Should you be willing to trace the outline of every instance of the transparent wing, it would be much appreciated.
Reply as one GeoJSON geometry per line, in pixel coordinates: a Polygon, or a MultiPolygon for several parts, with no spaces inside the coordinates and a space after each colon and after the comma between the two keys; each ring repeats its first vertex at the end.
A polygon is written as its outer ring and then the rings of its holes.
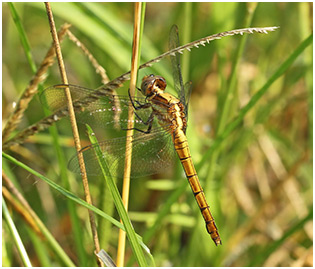
{"type": "MultiPolygon", "coordinates": [[[[67,104],[64,90],[67,86],[70,90],[78,122],[85,124],[87,123],[93,126],[100,126],[103,128],[118,129],[126,129],[128,121],[128,109],[131,104],[129,96],[122,96],[114,94],[108,91],[101,92],[96,95],[94,90],[74,85],[56,85],[45,89],[45,90],[40,97],[42,104],[54,111],[64,108],[67,111],[67,104]]],[[[134,119],[135,128],[145,131],[147,128],[147,122],[152,112],[151,106],[146,108],[136,110],[136,115],[134,119]]],[[[136,106],[139,106],[147,103],[146,98],[142,97],[132,97],[136,106]]],[[[166,109],[164,113],[167,113],[166,109]]]]}
{"type": "Polygon", "coordinates": [[[184,92],[185,90],[185,101],[186,103],[184,105],[185,109],[184,111],[186,120],[188,120],[188,107],[191,94],[192,90],[192,83],[193,82],[189,81],[185,83],[184,92]]]}
{"type": "MultiPolygon", "coordinates": [[[[178,94],[178,96],[183,104],[185,104],[184,100],[181,98],[185,98],[183,82],[181,73],[180,62],[180,57],[179,53],[175,53],[175,54],[170,56],[172,65],[174,84],[175,89],[178,94]]],[[[177,25],[173,25],[171,28],[170,32],[169,41],[169,50],[175,49],[175,48],[179,47],[179,40],[178,29],[177,25]]]]}
{"type": "Polygon", "coordinates": [[[77,103],[77,106],[83,106],[92,102],[104,96],[108,96],[114,94],[109,90],[101,90],[96,93],[95,90],[75,85],[60,84],[49,87],[44,90],[40,96],[40,100],[42,104],[51,110],[56,111],[63,108],[67,108],[67,101],[65,93],[65,88],[69,88],[71,95],[73,103],[77,103]]]}
{"type": "MultiPolygon", "coordinates": [[[[93,90],[75,85],[56,85],[45,90],[41,96],[41,102],[52,110],[67,109],[64,89],[68,87],[71,94],[76,112],[76,116],[79,122],[91,124],[95,123],[103,128],[126,129],[127,125],[128,108],[131,105],[129,96],[121,96],[105,91],[100,94],[95,95],[93,90]]],[[[142,132],[136,131],[133,137],[132,150],[132,177],[136,177],[155,174],[164,169],[168,166],[172,165],[175,154],[170,135],[167,130],[169,124],[165,121],[162,128],[155,116],[152,122],[147,122],[153,110],[149,105],[147,108],[135,110],[135,128],[145,131],[148,129],[148,123],[152,124],[151,132],[147,134],[142,132]]],[[[102,154],[100,157],[104,158],[113,176],[122,178],[123,174],[126,146],[126,136],[110,139],[100,142],[102,154]]],[[[95,149],[96,145],[91,145],[82,149],[82,151],[86,165],[87,173],[91,175],[100,175],[101,171],[98,163],[95,149]]],[[[79,167],[76,154],[69,162],[69,169],[79,173],[79,167]]],[[[139,107],[147,102],[144,97],[133,98],[135,106],[139,107]]],[[[167,108],[164,103],[165,112],[159,110],[159,117],[163,117],[163,112],[167,116],[167,108]]],[[[154,105],[158,105],[156,101],[154,105]]]]}
{"type": "MultiPolygon", "coordinates": [[[[192,84],[191,82],[187,82],[184,87],[181,71],[180,60],[180,54],[178,53],[174,53],[176,54],[170,56],[172,65],[173,76],[174,84],[175,89],[181,102],[185,107],[185,113],[188,113],[188,104],[192,88],[192,84]]],[[[180,46],[179,42],[179,38],[178,29],[177,25],[173,25],[170,31],[169,42],[169,50],[172,50],[180,46]]],[[[188,114],[184,114],[186,115],[186,120],[188,114]]]]}
{"type": "MultiPolygon", "coordinates": [[[[137,132],[133,136],[131,164],[131,177],[137,177],[155,174],[162,171],[173,164],[176,153],[173,146],[171,137],[168,132],[161,128],[147,134],[137,132]]],[[[82,149],[82,151],[87,170],[87,173],[91,175],[97,175],[101,174],[101,170],[97,158],[103,158],[106,162],[112,176],[122,178],[123,176],[126,147],[126,137],[121,137],[113,139],[106,140],[99,143],[99,146],[102,152],[102,156],[97,156],[95,149],[98,145],[93,144],[82,149]]],[[[68,169],[76,173],[80,173],[77,157],[77,154],[69,161],[68,169]]]]}

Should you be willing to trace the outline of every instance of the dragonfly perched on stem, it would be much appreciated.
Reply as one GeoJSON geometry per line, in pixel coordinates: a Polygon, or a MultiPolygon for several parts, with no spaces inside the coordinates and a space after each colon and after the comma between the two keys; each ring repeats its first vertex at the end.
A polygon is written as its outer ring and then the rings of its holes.
{"type": "MultiPolygon", "coordinates": [[[[228,31],[223,32],[205,37],[175,48],[168,51],[147,62],[142,64],[139,69],[147,68],[160,61],[164,58],[172,55],[173,56],[186,50],[190,51],[193,48],[201,46],[205,46],[213,41],[221,38],[235,35],[252,34],[254,33],[267,34],[279,28],[280,27],[256,27],[254,28],[249,28],[239,29],[228,31]]],[[[28,137],[44,129],[68,115],[67,107],[62,105],[57,109],[55,110],[53,115],[51,115],[28,127],[10,139],[3,142],[3,150],[5,150],[16,144],[20,144],[28,137]]],[[[99,88],[81,98],[76,102],[75,107],[84,107],[86,104],[91,102],[105,94],[118,88],[126,81],[130,79],[130,71],[128,71],[99,88]]],[[[42,66],[44,66],[45,60],[42,66]]],[[[34,85],[31,87],[35,87],[34,85]]]]}
{"type": "MultiPolygon", "coordinates": [[[[188,115],[188,103],[192,87],[191,82],[183,83],[180,66],[180,58],[178,54],[174,54],[171,58],[175,89],[179,98],[165,92],[167,83],[163,77],[151,74],[143,78],[140,90],[143,97],[124,96],[116,95],[109,91],[103,91],[102,96],[93,96],[93,90],[73,85],[56,85],[45,90],[41,97],[42,103],[54,110],[58,110],[66,105],[65,100],[64,88],[69,87],[74,101],[89,97],[93,100],[83,106],[76,107],[78,121],[85,123],[95,122],[99,125],[112,128],[126,130],[128,108],[131,103],[135,111],[134,126],[135,133],[132,137],[131,177],[138,177],[157,173],[173,163],[172,161],[177,154],[184,169],[187,178],[206,224],[206,228],[212,239],[216,245],[221,244],[221,240],[218,231],[207,202],[191,157],[186,135],[188,115]]],[[[102,174],[97,159],[98,157],[104,158],[112,176],[119,177],[123,176],[126,137],[122,136],[90,145],[81,150],[86,166],[87,174],[93,175],[102,174]],[[97,156],[96,147],[100,148],[103,156],[97,156]]],[[[171,29],[169,45],[171,50],[179,46],[178,27],[174,25],[171,29]]],[[[76,154],[69,162],[69,169],[75,172],[80,172],[76,154]]]]}

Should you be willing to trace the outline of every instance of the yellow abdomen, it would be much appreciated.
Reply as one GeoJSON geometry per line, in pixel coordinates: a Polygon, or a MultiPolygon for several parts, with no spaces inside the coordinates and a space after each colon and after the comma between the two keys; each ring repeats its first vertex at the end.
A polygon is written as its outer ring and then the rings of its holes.
{"type": "Polygon", "coordinates": [[[210,209],[205,196],[202,188],[191,157],[187,140],[185,133],[181,129],[177,128],[172,135],[175,149],[179,157],[192,190],[198,205],[205,221],[207,230],[216,245],[221,244],[221,240],[213,217],[210,211],[210,209]]]}

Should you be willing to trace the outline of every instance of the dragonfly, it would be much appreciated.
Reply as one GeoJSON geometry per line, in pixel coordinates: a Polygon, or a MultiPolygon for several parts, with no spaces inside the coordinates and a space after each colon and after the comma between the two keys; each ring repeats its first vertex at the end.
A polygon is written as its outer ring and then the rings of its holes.
{"type": "MultiPolygon", "coordinates": [[[[181,163],[188,181],[205,222],[207,231],[216,245],[222,244],[220,236],[198,177],[190,152],[186,134],[188,115],[188,105],[192,87],[192,82],[183,83],[180,65],[180,54],[174,54],[171,58],[175,91],[177,92],[178,97],[166,92],[167,81],[161,76],[151,74],[143,77],[141,87],[137,89],[141,92],[142,96],[132,96],[118,95],[110,91],[98,89],[98,94],[94,95],[94,90],[74,85],[57,85],[47,88],[40,97],[43,104],[53,110],[57,110],[66,106],[65,87],[70,89],[78,121],[82,123],[89,123],[94,122],[99,126],[120,130],[127,130],[128,119],[127,118],[129,105],[132,105],[134,110],[134,132],[132,136],[131,177],[141,177],[158,173],[165,170],[177,156],[181,163]]],[[[123,173],[126,148],[126,135],[105,140],[96,144],[92,144],[81,149],[88,175],[96,175],[101,174],[101,169],[98,163],[97,158],[104,158],[112,176],[123,178],[123,173]],[[98,155],[96,148],[101,148],[102,156],[98,155]]],[[[169,46],[170,50],[179,46],[178,27],[174,25],[170,32],[169,46]]],[[[76,154],[69,162],[68,167],[71,171],[78,173],[80,172],[76,154]]]]}

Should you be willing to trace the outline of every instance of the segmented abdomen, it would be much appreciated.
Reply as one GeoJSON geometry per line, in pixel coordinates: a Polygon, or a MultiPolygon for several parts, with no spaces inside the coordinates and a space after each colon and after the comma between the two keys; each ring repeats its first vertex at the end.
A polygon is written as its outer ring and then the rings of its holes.
{"type": "Polygon", "coordinates": [[[221,244],[221,240],[213,217],[211,213],[202,188],[200,184],[199,179],[197,174],[191,157],[187,140],[185,135],[183,131],[178,128],[174,131],[173,136],[173,142],[177,153],[183,166],[186,175],[198,205],[205,221],[207,230],[216,245],[221,244]]]}

